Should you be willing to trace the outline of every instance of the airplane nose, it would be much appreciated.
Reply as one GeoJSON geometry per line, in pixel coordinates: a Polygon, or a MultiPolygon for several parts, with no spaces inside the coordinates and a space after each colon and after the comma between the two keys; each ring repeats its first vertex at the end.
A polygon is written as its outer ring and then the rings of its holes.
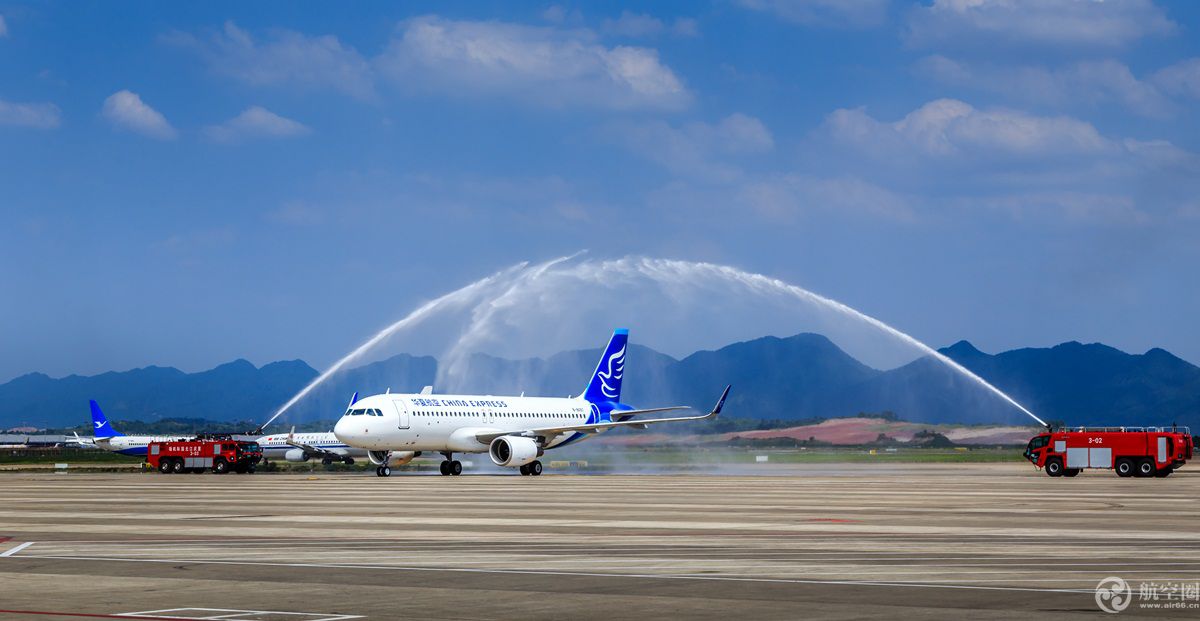
{"type": "Polygon", "coordinates": [[[336,438],[343,443],[352,445],[353,441],[357,439],[359,434],[354,432],[354,426],[347,416],[342,416],[335,425],[333,431],[336,438]]]}

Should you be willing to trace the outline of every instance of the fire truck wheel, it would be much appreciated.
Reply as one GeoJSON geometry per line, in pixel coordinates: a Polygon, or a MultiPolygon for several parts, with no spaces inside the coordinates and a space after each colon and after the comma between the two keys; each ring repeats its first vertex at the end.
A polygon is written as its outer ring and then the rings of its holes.
{"type": "Polygon", "coordinates": [[[1131,477],[1134,473],[1134,465],[1132,460],[1128,458],[1121,458],[1116,461],[1115,470],[1119,477],[1131,477]]]}
{"type": "Polygon", "coordinates": [[[1137,470],[1137,476],[1142,477],[1147,477],[1154,476],[1156,471],[1155,465],[1153,461],[1149,459],[1146,459],[1139,462],[1137,470]]]}
{"type": "Polygon", "coordinates": [[[214,463],[213,468],[213,472],[217,474],[226,474],[229,470],[229,466],[227,462],[223,459],[217,459],[214,463]]]}
{"type": "Polygon", "coordinates": [[[1082,469],[1076,468],[1066,469],[1063,472],[1063,476],[1068,477],[1074,477],[1081,473],[1082,469]]]}
{"type": "Polygon", "coordinates": [[[1046,475],[1053,477],[1058,477],[1063,475],[1063,465],[1061,459],[1054,457],[1048,459],[1045,466],[1046,475]]]}
{"type": "Polygon", "coordinates": [[[173,473],[179,474],[183,473],[187,470],[184,465],[184,461],[181,459],[175,459],[172,465],[172,469],[173,473]]]}
{"type": "Polygon", "coordinates": [[[159,465],[158,469],[161,473],[166,474],[171,473],[172,469],[172,460],[168,459],[161,459],[159,465]]]}

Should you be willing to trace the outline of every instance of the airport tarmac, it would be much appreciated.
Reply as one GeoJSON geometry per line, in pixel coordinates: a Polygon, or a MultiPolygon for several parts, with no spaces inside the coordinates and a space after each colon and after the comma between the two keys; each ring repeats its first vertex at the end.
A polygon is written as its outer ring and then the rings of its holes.
{"type": "Polygon", "coordinates": [[[0,476],[0,619],[142,618],[325,621],[418,618],[453,619],[840,618],[932,618],[1098,615],[1094,587],[1108,575],[1130,582],[1136,599],[1121,615],[1200,617],[1200,609],[1149,609],[1136,596],[1142,582],[1196,584],[1200,579],[1200,529],[1197,522],[1200,474],[1182,471],[1167,479],[1121,479],[1108,472],[1087,473],[1072,479],[1050,479],[1024,464],[762,466],[771,476],[655,475],[433,476],[353,474],[283,475],[209,475],[8,473],[0,476]]]}

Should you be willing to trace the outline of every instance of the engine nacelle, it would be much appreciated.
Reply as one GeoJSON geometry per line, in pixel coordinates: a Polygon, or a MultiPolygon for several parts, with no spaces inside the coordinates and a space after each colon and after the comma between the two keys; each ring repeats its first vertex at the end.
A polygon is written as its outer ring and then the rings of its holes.
{"type": "Polygon", "coordinates": [[[289,462],[305,462],[309,461],[310,457],[305,451],[299,448],[294,448],[287,451],[284,455],[285,460],[289,462]]]}
{"type": "Polygon", "coordinates": [[[368,457],[372,464],[377,465],[382,465],[387,462],[391,466],[397,466],[404,465],[412,461],[419,453],[411,451],[368,451],[368,457]]]}
{"type": "Polygon", "coordinates": [[[541,452],[536,442],[529,438],[509,436],[501,436],[493,440],[489,447],[489,455],[494,463],[499,466],[510,467],[517,467],[525,465],[537,459],[541,452]]]}

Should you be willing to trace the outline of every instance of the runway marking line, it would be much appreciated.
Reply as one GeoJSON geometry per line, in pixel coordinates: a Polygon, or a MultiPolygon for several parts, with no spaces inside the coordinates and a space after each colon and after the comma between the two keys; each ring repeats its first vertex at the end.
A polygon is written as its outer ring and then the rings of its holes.
{"type": "Polygon", "coordinates": [[[163,559],[41,555],[27,558],[93,561],[162,563],[213,565],[319,568],[429,572],[569,576],[603,578],[629,578],[671,580],[689,580],[723,582],[754,582],[759,583],[890,587],[994,591],[1081,594],[1093,594],[1095,589],[1044,588],[955,584],[891,582],[887,581],[826,580],[781,578],[764,578],[686,574],[604,573],[600,572],[465,568],[440,568],[399,566],[357,565],[326,563],[280,563],[244,561],[175,559],[163,559]]]}
{"type": "MultiPolygon", "coordinates": [[[[112,619],[127,619],[128,617],[110,614],[88,613],[80,613],[45,611],[15,610],[0,610],[0,614],[8,614],[38,616],[55,616],[112,619]]],[[[142,619],[149,619],[152,621],[195,621],[195,618],[173,617],[163,617],[139,617],[142,619]]]]}
{"type": "Polygon", "coordinates": [[[166,618],[175,619],[186,619],[194,621],[215,621],[219,620],[234,621],[259,621],[259,618],[269,616],[281,616],[298,617],[297,621],[344,621],[365,618],[361,615],[350,615],[278,611],[230,609],[197,608],[193,607],[123,613],[119,613],[114,617],[125,618],[150,619],[164,618],[156,615],[167,613],[178,615],[166,618]],[[177,616],[185,612],[190,613],[195,612],[206,616],[177,616]]]}
{"type": "Polygon", "coordinates": [[[36,542],[25,542],[14,547],[2,553],[0,553],[0,557],[10,557],[14,555],[18,552],[31,546],[36,542]]]}

